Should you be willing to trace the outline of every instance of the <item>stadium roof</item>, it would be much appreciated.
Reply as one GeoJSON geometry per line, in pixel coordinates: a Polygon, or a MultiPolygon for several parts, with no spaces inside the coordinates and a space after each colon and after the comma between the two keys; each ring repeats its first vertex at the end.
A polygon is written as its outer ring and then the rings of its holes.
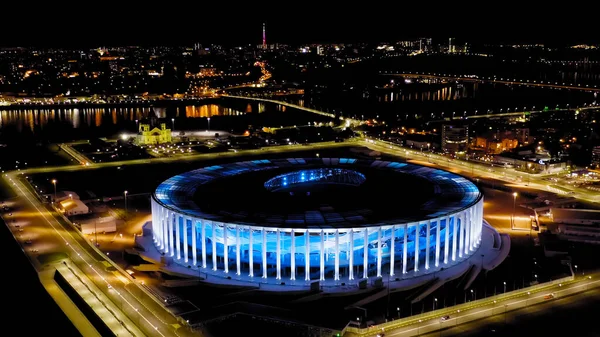
{"type": "Polygon", "coordinates": [[[396,224],[436,218],[455,213],[474,204],[483,197],[475,184],[463,177],[450,172],[429,167],[399,162],[368,159],[340,158],[287,158],[285,159],[260,159],[205,167],[174,176],[159,185],[152,197],[167,208],[182,214],[220,222],[272,227],[311,228],[334,228],[367,227],[375,224],[367,222],[360,210],[345,212],[338,212],[334,209],[330,211],[326,209],[307,211],[301,214],[265,214],[260,223],[243,213],[237,214],[218,212],[206,212],[195,202],[194,197],[198,189],[204,185],[219,179],[260,171],[282,169],[301,170],[314,167],[363,168],[379,169],[420,176],[433,184],[434,192],[432,197],[422,204],[418,217],[390,218],[376,224],[396,224]]]}

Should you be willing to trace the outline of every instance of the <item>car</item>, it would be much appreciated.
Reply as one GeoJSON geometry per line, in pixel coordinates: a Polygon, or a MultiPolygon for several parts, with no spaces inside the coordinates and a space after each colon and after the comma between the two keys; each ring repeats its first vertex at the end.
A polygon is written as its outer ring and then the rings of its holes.
{"type": "Polygon", "coordinates": [[[25,243],[27,244],[31,244],[32,242],[32,240],[26,240],[25,243]]]}
{"type": "Polygon", "coordinates": [[[448,315],[443,316],[441,317],[441,321],[446,321],[450,319],[450,316],[448,315]]]}
{"type": "Polygon", "coordinates": [[[551,294],[547,294],[549,295],[544,296],[544,299],[549,300],[554,298],[555,297],[553,293],[551,294]]]}

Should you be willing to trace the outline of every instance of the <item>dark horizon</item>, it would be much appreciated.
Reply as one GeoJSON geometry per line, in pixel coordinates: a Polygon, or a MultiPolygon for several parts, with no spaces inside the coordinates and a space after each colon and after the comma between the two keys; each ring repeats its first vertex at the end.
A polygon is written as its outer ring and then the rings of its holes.
{"type": "Polygon", "coordinates": [[[6,28],[0,47],[80,48],[135,45],[148,46],[173,45],[190,45],[196,43],[232,45],[257,45],[261,43],[262,23],[267,24],[267,43],[278,43],[295,45],[317,43],[377,43],[429,37],[442,42],[450,37],[475,44],[521,44],[540,43],[558,46],[600,42],[593,21],[580,12],[576,16],[565,13],[542,13],[526,14],[521,7],[517,13],[499,9],[489,10],[485,13],[471,14],[472,9],[442,8],[433,14],[429,8],[412,8],[402,7],[402,11],[394,10],[391,6],[383,5],[367,8],[359,14],[343,11],[333,12],[321,9],[307,10],[305,6],[283,11],[271,8],[262,9],[259,4],[246,9],[207,8],[194,4],[179,8],[143,8],[132,10],[127,3],[114,8],[107,6],[90,11],[82,11],[72,7],[33,9],[14,9],[15,13],[24,11],[25,15],[6,18],[6,28]]]}

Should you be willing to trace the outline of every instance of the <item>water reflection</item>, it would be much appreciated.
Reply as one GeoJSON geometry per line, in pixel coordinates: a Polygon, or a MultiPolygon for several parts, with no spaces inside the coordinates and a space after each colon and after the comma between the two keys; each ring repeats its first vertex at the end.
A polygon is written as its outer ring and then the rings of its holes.
{"type": "MultiPolygon", "coordinates": [[[[218,105],[212,104],[207,105],[197,106],[185,106],[185,117],[192,118],[197,118],[217,116],[232,116],[241,115],[245,113],[236,110],[218,105]]],[[[248,104],[245,110],[246,114],[252,112],[251,104],[248,104]]]]}
{"type": "MultiPolygon", "coordinates": [[[[69,109],[34,109],[0,110],[0,129],[10,126],[20,132],[26,129],[30,129],[32,133],[44,130],[50,123],[57,124],[68,125],[75,129],[90,127],[98,127],[110,125],[118,125],[124,122],[132,122],[152,117],[163,118],[167,118],[167,108],[161,107],[136,107],[132,108],[91,108],[79,109],[75,108],[69,109]]],[[[185,112],[185,117],[192,118],[196,118],[216,116],[235,116],[244,114],[245,113],[229,108],[224,107],[217,105],[212,104],[200,106],[189,106],[178,108],[175,114],[179,117],[183,117],[181,112],[185,112]]],[[[258,104],[258,111],[261,112],[265,110],[264,104],[258,104]]],[[[253,112],[253,106],[248,105],[246,112],[253,112]]]]}
{"type": "Polygon", "coordinates": [[[469,98],[475,98],[477,91],[477,84],[473,84],[469,89],[465,86],[448,86],[431,90],[414,91],[410,90],[403,90],[397,89],[376,95],[378,102],[414,101],[454,101],[469,98]]]}

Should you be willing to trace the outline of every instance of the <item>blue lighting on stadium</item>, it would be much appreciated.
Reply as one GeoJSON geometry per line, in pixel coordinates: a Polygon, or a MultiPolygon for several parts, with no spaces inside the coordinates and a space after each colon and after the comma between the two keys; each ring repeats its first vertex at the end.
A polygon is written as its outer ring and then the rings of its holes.
{"type": "Polygon", "coordinates": [[[406,275],[453,264],[472,254],[480,243],[482,229],[483,197],[478,188],[469,180],[447,171],[412,164],[375,160],[360,160],[348,158],[289,158],[272,160],[255,160],[202,168],[175,176],[160,184],[152,198],[153,233],[156,246],[162,252],[175,258],[178,263],[198,266],[214,273],[233,273],[252,277],[297,280],[350,280],[383,275],[406,275]],[[263,186],[270,191],[293,187],[300,184],[313,183],[360,185],[366,181],[365,175],[357,171],[362,167],[386,170],[418,176],[434,184],[434,196],[422,205],[419,218],[396,219],[370,224],[354,220],[362,217],[359,213],[343,214],[322,210],[271,218],[262,223],[253,223],[216,213],[206,213],[190,200],[203,185],[215,179],[257,171],[276,169],[288,169],[292,171],[270,178],[263,186]]]}

